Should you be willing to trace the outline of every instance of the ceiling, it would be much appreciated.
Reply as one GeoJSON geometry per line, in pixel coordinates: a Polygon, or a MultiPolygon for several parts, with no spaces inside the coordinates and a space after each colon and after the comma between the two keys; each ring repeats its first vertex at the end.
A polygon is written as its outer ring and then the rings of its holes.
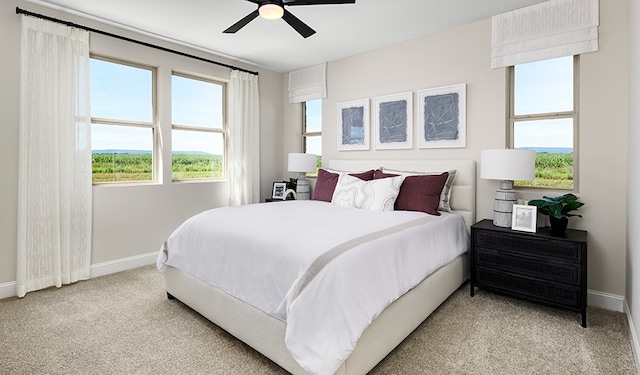
{"type": "Polygon", "coordinates": [[[235,60],[249,63],[277,72],[287,72],[327,61],[331,61],[469,23],[488,18],[496,14],[537,3],[544,0],[357,0],[356,4],[303,6],[287,7],[289,11],[318,32],[305,40],[283,20],[266,20],[258,17],[234,35],[221,32],[257,8],[255,3],[243,0],[26,0],[33,3],[140,32],[235,60]]]}

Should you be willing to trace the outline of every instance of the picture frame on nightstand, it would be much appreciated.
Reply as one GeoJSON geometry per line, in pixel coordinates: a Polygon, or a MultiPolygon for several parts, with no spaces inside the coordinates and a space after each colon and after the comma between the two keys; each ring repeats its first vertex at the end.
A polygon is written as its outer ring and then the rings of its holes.
{"type": "Polygon", "coordinates": [[[537,228],[536,222],[537,220],[537,207],[535,206],[514,204],[512,212],[512,224],[511,229],[514,230],[529,232],[535,233],[537,228]]]}
{"type": "Polygon", "coordinates": [[[272,199],[276,199],[285,200],[286,198],[285,191],[286,193],[287,187],[287,183],[285,182],[273,182],[272,195],[272,199]]]}

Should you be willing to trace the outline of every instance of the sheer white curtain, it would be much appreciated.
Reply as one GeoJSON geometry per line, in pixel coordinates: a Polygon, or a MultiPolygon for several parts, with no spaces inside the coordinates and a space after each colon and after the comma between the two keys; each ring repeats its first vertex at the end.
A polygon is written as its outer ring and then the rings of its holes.
{"type": "Polygon", "coordinates": [[[257,203],[260,199],[260,191],[259,118],[259,101],[258,76],[250,73],[233,70],[231,74],[231,78],[229,86],[229,170],[229,202],[230,206],[257,203]]]}
{"type": "Polygon", "coordinates": [[[19,194],[18,210],[17,295],[22,298],[27,292],[54,286],[60,286],[90,277],[91,236],[91,158],[89,87],[89,37],[88,32],[39,19],[22,16],[20,94],[19,194]]]}

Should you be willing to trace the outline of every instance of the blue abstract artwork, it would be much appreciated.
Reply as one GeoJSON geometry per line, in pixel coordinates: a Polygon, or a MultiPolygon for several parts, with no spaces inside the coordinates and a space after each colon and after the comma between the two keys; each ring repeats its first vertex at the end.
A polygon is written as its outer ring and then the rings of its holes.
{"type": "Polygon", "coordinates": [[[364,124],[364,107],[360,106],[356,107],[352,107],[342,108],[341,114],[342,124],[342,138],[341,145],[364,145],[365,141],[364,124]]]}
{"type": "Polygon", "coordinates": [[[425,141],[456,140],[459,138],[459,94],[454,92],[445,94],[424,97],[424,135],[425,141]]]}
{"type": "Polygon", "coordinates": [[[381,144],[407,141],[407,131],[408,119],[407,108],[408,108],[406,100],[397,100],[380,103],[379,110],[379,117],[378,122],[379,126],[378,137],[381,144]]]}

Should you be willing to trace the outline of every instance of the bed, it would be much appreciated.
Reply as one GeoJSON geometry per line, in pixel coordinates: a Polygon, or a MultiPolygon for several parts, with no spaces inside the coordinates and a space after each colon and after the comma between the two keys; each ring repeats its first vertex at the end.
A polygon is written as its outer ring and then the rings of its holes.
{"type": "MultiPolygon", "coordinates": [[[[400,286],[387,288],[398,294],[386,296],[388,302],[374,302],[383,306],[364,323],[356,320],[359,329],[348,327],[349,334],[337,343],[325,344],[326,337],[308,339],[301,333],[292,333],[294,327],[329,324],[327,332],[336,332],[334,325],[340,327],[343,322],[336,323],[333,318],[334,310],[349,307],[349,315],[358,308],[362,301],[352,302],[349,293],[357,294],[370,284],[385,290],[388,282],[395,283],[397,275],[387,275],[388,279],[368,278],[359,274],[364,282],[344,281],[341,275],[360,272],[366,268],[376,269],[371,265],[362,266],[348,259],[354,258],[358,252],[373,254],[373,250],[365,250],[366,246],[390,247],[384,243],[373,245],[358,240],[346,251],[324,263],[317,272],[308,277],[308,270],[287,289],[288,283],[256,286],[249,291],[259,297],[246,296],[247,289],[233,290],[235,284],[224,285],[226,278],[232,278],[234,271],[232,262],[218,274],[228,271],[229,275],[211,276],[202,270],[204,261],[196,261],[195,270],[184,267],[177,261],[167,262],[167,255],[174,253],[174,259],[180,257],[179,247],[195,247],[199,240],[180,240],[187,244],[164,245],[158,257],[158,266],[165,275],[167,293],[172,298],[176,298],[293,374],[363,374],[369,371],[403,340],[468,278],[468,228],[475,220],[475,162],[470,160],[412,160],[408,161],[348,160],[332,160],[328,167],[338,171],[360,171],[385,167],[385,172],[407,171],[420,172],[456,171],[449,199],[452,213],[443,212],[440,219],[419,213],[394,213],[394,229],[376,229],[378,218],[370,219],[358,210],[343,208],[324,202],[286,202],[255,205],[244,209],[257,217],[267,210],[284,210],[287,215],[296,214],[300,223],[318,225],[303,214],[307,212],[335,214],[334,210],[345,209],[339,216],[368,224],[361,234],[355,226],[349,229],[363,238],[375,237],[380,241],[395,241],[409,232],[421,233],[423,224],[433,219],[436,225],[445,222],[453,222],[464,231],[466,242],[464,250],[459,243],[457,252],[439,264],[424,277],[413,271],[401,272],[413,275],[415,284],[399,281],[400,286]],[[269,294],[268,286],[286,297],[279,305],[261,300],[260,296],[269,294]],[[337,359],[322,360],[322,350],[332,350],[338,348],[337,359]],[[313,309],[314,298],[323,300],[318,315],[308,317],[309,311],[313,309]],[[320,357],[306,359],[307,352],[315,350],[320,357]],[[327,290],[332,291],[330,296],[323,294],[327,290]],[[318,350],[314,347],[316,340],[320,346],[318,350]],[[324,285],[335,283],[333,288],[324,285]]],[[[261,259],[256,253],[248,252],[248,259],[253,259],[270,272],[282,262],[278,261],[271,266],[268,259],[261,259]]],[[[325,241],[317,236],[311,241],[296,244],[300,248],[313,253],[315,244],[325,241]]],[[[348,243],[340,235],[325,236],[336,244],[348,243]]],[[[280,234],[292,233],[296,228],[283,227],[278,238],[288,238],[280,234]]],[[[213,210],[209,219],[220,221],[220,212],[213,210]]],[[[450,230],[459,240],[461,229],[450,230]]],[[[407,256],[419,255],[415,250],[407,250],[407,256]]],[[[255,223],[249,221],[243,224],[256,228],[255,223]]],[[[219,246],[233,248],[232,242],[219,246]]],[[[387,258],[377,262],[394,262],[387,258]]],[[[272,241],[267,238],[263,242],[268,245],[272,241]]],[[[387,271],[376,271],[377,276],[387,271]]],[[[416,247],[407,245],[407,249],[416,247]]]]}

